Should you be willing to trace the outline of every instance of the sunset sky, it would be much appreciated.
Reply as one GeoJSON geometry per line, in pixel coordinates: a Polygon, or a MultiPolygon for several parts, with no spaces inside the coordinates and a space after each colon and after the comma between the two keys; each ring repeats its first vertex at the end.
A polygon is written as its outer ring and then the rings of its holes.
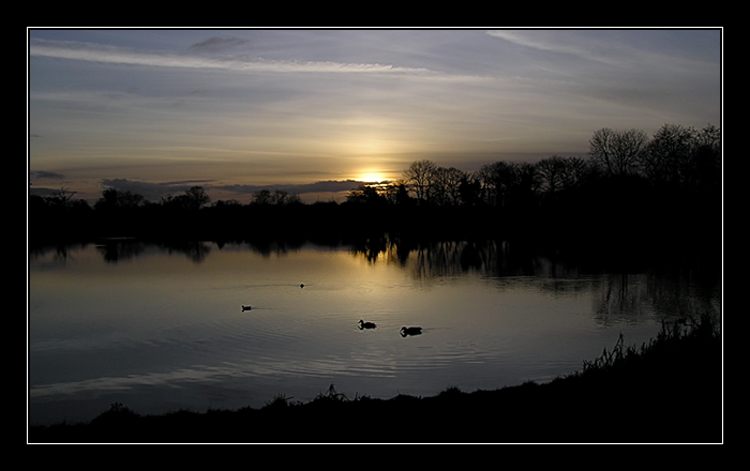
{"type": "Polygon", "coordinates": [[[202,185],[213,199],[236,199],[246,204],[259,188],[282,189],[309,201],[339,198],[353,185],[346,180],[368,181],[396,179],[413,160],[430,159],[441,165],[471,171],[496,160],[533,161],[553,155],[586,154],[591,134],[599,128],[640,129],[650,134],[666,123],[702,128],[710,124],[721,127],[722,83],[721,29],[536,29],[514,30],[458,29],[28,29],[28,169],[31,194],[64,189],[76,192],[76,197],[95,201],[107,187],[133,191],[155,201],[168,194],[177,195],[192,185],[202,185]]]}

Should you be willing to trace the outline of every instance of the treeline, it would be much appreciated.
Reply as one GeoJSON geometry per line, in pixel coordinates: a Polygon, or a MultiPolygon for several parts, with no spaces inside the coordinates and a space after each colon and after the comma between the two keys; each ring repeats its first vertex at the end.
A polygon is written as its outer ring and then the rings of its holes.
{"type": "Polygon", "coordinates": [[[263,238],[343,238],[380,232],[453,237],[480,236],[529,236],[559,239],[583,237],[600,240],[651,235],[668,230],[670,234],[720,234],[722,178],[720,129],[712,125],[702,129],[666,124],[652,136],[635,129],[621,131],[604,128],[592,134],[588,158],[553,155],[534,163],[498,161],[486,164],[475,172],[442,167],[429,160],[414,161],[397,181],[362,186],[350,192],[343,203],[327,202],[303,204],[298,197],[279,190],[263,190],[254,194],[251,202],[245,205],[234,200],[213,202],[202,187],[195,186],[181,195],[152,202],[130,192],[107,188],[93,206],[64,190],[47,197],[29,196],[29,232],[32,240],[128,236],[151,237],[258,239],[263,238]]]}

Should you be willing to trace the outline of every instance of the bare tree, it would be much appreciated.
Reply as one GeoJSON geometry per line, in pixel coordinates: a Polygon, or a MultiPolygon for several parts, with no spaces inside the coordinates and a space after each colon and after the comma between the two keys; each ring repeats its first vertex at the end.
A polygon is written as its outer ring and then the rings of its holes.
{"type": "Polygon", "coordinates": [[[515,186],[518,176],[518,170],[517,165],[502,161],[486,164],[481,167],[477,175],[481,183],[483,195],[487,204],[494,206],[504,206],[506,202],[511,189],[515,186]]]}
{"type": "Polygon", "coordinates": [[[93,208],[104,210],[129,209],[138,208],[144,204],[144,197],[139,194],[133,193],[129,191],[119,191],[114,188],[108,188],[103,191],[102,196],[95,204],[93,208]]]}
{"type": "Polygon", "coordinates": [[[566,167],[562,178],[563,180],[563,187],[569,189],[578,186],[586,177],[590,167],[588,161],[579,157],[568,157],[566,160],[566,167]]]}
{"type": "Polygon", "coordinates": [[[58,191],[49,196],[44,197],[45,202],[51,207],[65,208],[70,206],[72,199],[77,192],[68,190],[63,187],[58,191]]]}
{"type": "Polygon", "coordinates": [[[511,190],[512,200],[514,205],[527,205],[533,203],[539,191],[539,176],[536,165],[526,162],[516,164],[516,179],[513,183],[511,190]]]}
{"type": "Polygon", "coordinates": [[[406,183],[411,186],[417,198],[418,204],[429,201],[431,188],[433,185],[438,166],[430,160],[420,160],[412,163],[404,172],[403,177],[406,183]]]}
{"type": "Polygon", "coordinates": [[[585,160],[579,157],[565,157],[555,155],[541,160],[536,164],[540,188],[544,192],[552,195],[561,190],[573,188],[583,180],[587,168],[587,164],[585,160]]]}
{"type": "Polygon", "coordinates": [[[359,204],[375,205],[382,204],[386,204],[388,201],[385,196],[381,195],[376,187],[362,184],[364,185],[359,185],[357,189],[350,190],[346,198],[346,203],[359,204]]]}
{"type": "Polygon", "coordinates": [[[253,204],[262,205],[267,205],[282,206],[298,203],[302,200],[296,195],[291,195],[287,192],[283,190],[277,189],[272,192],[267,189],[263,189],[253,194],[253,204]]]}
{"type": "Polygon", "coordinates": [[[640,155],[640,164],[645,177],[657,184],[666,182],[678,184],[683,182],[691,165],[691,158],[697,133],[694,128],[678,125],[664,124],[654,135],[645,152],[640,155]]]}
{"type": "Polygon", "coordinates": [[[556,191],[562,189],[565,183],[565,179],[567,168],[567,162],[565,158],[557,155],[552,156],[541,160],[537,163],[537,168],[540,179],[540,183],[543,190],[549,194],[554,195],[556,191]]]}
{"type": "Polygon", "coordinates": [[[648,136],[642,131],[635,129],[616,131],[609,128],[603,128],[596,131],[590,140],[590,153],[607,175],[620,176],[633,174],[637,172],[640,158],[648,143],[648,136]]]}
{"type": "Polygon", "coordinates": [[[431,190],[431,199],[440,205],[457,205],[460,201],[460,185],[466,174],[462,171],[454,167],[447,168],[443,167],[438,167],[435,172],[434,181],[431,190]]]}
{"type": "Polygon", "coordinates": [[[721,132],[719,128],[712,125],[708,125],[697,133],[694,154],[694,179],[696,184],[707,185],[721,187],[722,148],[721,147],[721,132]]]}
{"type": "Polygon", "coordinates": [[[480,179],[476,173],[465,173],[459,185],[459,195],[462,204],[466,206],[475,206],[481,203],[481,183],[480,179]]]}
{"type": "Polygon", "coordinates": [[[210,202],[210,198],[201,186],[193,186],[182,194],[175,197],[168,195],[166,197],[162,197],[162,205],[176,209],[195,211],[199,210],[204,205],[210,202]]]}
{"type": "Polygon", "coordinates": [[[187,204],[189,208],[194,209],[199,209],[206,204],[210,203],[210,198],[205,191],[202,186],[194,186],[189,189],[185,191],[185,195],[187,204]]]}
{"type": "Polygon", "coordinates": [[[390,204],[399,205],[408,204],[411,199],[408,194],[407,186],[408,186],[407,182],[401,178],[397,180],[389,183],[384,187],[379,187],[379,191],[386,199],[390,204]]]}

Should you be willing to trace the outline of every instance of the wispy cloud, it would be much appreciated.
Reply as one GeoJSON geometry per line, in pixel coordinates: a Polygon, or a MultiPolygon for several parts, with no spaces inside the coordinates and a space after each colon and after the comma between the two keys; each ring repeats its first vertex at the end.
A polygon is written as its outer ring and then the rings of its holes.
{"type": "Polygon", "coordinates": [[[477,162],[513,156],[585,152],[591,131],[600,127],[656,129],[667,121],[695,126],[720,120],[720,34],[666,30],[523,29],[490,31],[476,29],[456,31],[408,30],[380,31],[275,31],[207,30],[179,31],[39,30],[29,37],[29,135],[43,137],[30,141],[31,169],[65,172],[65,180],[34,180],[34,185],[61,183],[75,190],[98,196],[104,178],[130,179],[108,183],[145,195],[176,195],[188,188],[174,180],[205,179],[201,185],[218,198],[240,198],[265,188],[299,194],[306,192],[345,192],[352,189],[346,178],[360,178],[366,167],[389,172],[406,168],[414,155],[466,170],[478,168],[477,162]],[[282,185],[316,181],[309,185],[282,185]]]}
{"type": "Polygon", "coordinates": [[[430,80],[464,82],[490,79],[489,77],[457,74],[450,74],[421,67],[408,67],[389,64],[361,62],[312,61],[299,59],[281,60],[274,60],[243,55],[229,56],[217,56],[201,54],[201,52],[217,52],[241,45],[242,40],[212,38],[191,46],[186,53],[158,52],[123,48],[90,43],[71,41],[32,39],[29,45],[29,55],[39,57],[46,57],[94,62],[168,68],[183,68],[258,73],[360,74],[388,74],[430,80]]]}
{"type": "Polygon", "coordinates": [[[563,37],[557,35],[555,31],[544,30],[540,31],[514,30],[494,30],[486,32],[489,35],[522,46],[542,51],[566,54],[594,61],[610,64],[615,64],[616,62],[607,52],[612,53],[612,48],[608,47],[605,50],[600,42],[593,46],[589,43],[578,40],[578,36],[566,35],[563,37]],[[571,42],[570,38],[575,38],[571,42]]]}
{"type": "MultiPolygon", "coordinates": [[[[267,60],[262,58],[228,57],[213,58],[200,55],[142,51],[88,43],[65,41],[51,41],[35,39],[30,41],[29,50],[30,55],[87,61],[150,66],[207,69],[222,69],[238,71],[277,72],[360,73],[383,73],[388,72],[411,73],[429,73],[428,69],[397,67],[389,64],[369,63],[344,63],[329,61],[267,60]]],[[[191,50],[213,48],[219,47],[215,41],[209,41],[192,46],[191,50]]]]}
{"type": "MultiPolygon", "coordinates": [[[[701,43],[682,44],[678,35],[684,31],[674,31],[671,38],[668,31],[656,29],[652,30],[543,30],[529,29],[531,30],[488,30],[487,35],[521,46],[539,51],[544,51],[564,55],[611,66],[618,66],[619,70],[634,68],[639,71],[651,69],[662,70],[670,70],[674,73],[682,73],[686,70],[701,67],[715,67],[715,64],[699,59],[688,51],[692,48],[701,49],[701,43]],[[680,42],[680,47],[670,46],[670,40],[680,42]]],[[[703,39],[709,43],[713,40],[710,30],[703,39]]],[[[693,39],[687,36],[685,41],[693,39]]]]}
{"type": "Polygon", "coordinates": [[[189,51],[216,53],[232,49],[249,43],[249,41],[238,38],[225,38],[211,37],[209,39],[196,43],[189,47],[189,51]]]}

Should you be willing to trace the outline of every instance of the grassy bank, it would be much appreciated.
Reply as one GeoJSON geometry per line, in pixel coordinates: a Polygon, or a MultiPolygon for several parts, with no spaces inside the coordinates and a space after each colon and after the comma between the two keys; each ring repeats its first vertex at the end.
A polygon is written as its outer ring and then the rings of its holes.
{"type": "Polygon", "coordinates": [[[584,362],[582,370],[544,384],[531,382],[496,390],[467,392],[451,387],[432,397],[397,396],[388,400],[364,397],[348,398],[336,392],[334,386],[310,402],[298,403],[279,396],[260,409],[212,410],[202,413],[183,410],[159,415],[141,415],[120,404],[115,404],[89,423],[32,426],[29,431],[30,443],[349,443],[714,443],[723,440],[722,342],[718,323],[705,317],[699,320],[664,325],[655,339],[641,346],[627,346],[623,339],[596,359],[584,362]]]}

